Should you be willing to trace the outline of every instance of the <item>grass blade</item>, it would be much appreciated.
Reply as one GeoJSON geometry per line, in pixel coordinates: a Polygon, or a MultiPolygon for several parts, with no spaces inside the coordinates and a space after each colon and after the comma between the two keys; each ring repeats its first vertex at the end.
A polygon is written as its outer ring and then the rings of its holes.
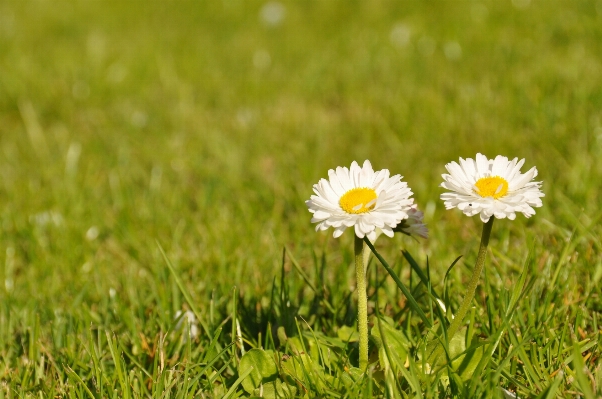
{"type": "Polygon", "coordinates": [[[394,271],[376,250],[372,244],[366,236],[364,241],[383,266],[388,272],[406,297],[413,311],[415,311],[429,328],[432,327],[432,323],[426,316],[410,292],[401,281],[394,271]]]}
{"type": "Polygon", "coordinates": [[[242,382],[253,370],[253,366],[252,366],[242,374],[239,377],[234,383],[224,396],[223,399],[227,399],[235,392],[238,387],[242,382]]]}
{"type": "Polygon", "coordinates": [[[163,257],[180,291],[185,298],[192,311],[203,328],[207,336],[211,337],[210,331],[208,326],[204,320],[201,316],[200,312],[196,306],[190,294],[184,285],[182,281],[176,272],[171,262],[168,258],[162,247],[158,241],[156,242],[163,257]]]}

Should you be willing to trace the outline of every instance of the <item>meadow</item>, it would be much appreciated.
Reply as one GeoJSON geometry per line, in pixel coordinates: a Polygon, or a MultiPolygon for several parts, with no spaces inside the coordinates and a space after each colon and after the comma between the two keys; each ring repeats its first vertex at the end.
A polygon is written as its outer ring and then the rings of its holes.
{"type": "Polygon", "coordinates": [[[152,2],[9,0],[0,2],[0,398],[104,398],[367,397],[602,398],[601,200],[602,160],[602,1],[350,1],[264,2],[241,0],[152,2]],[[367,160],[404,177],[426,219],[428,240],[401,235],[376,241],[376,248],[405,285],[428,320],[423,319],[374,256],[368,270],[371,365],[364,375],[358,367],[353,233],[315,232],[305,202],[329,169],[367,160]],[[495,221],[483,274],[461,338],[449,343],[450,363],[430,371],[422,356],[430,324],[450,319],[461,300],[478,251],[481,221],[444,208],[439,196],[446,163],[478,154],[525,158],[524,170],[536,166],[545,196],[534,217],[495,221]]]}

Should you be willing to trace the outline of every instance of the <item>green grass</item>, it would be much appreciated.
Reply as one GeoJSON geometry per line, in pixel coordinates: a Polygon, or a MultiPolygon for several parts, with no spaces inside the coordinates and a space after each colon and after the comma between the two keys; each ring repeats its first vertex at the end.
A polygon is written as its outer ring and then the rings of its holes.
{"type": "Polygon", "coordinates": [[[0,283],[0,397],[174,397],[245,397],[264,378],[263,393],[307,397],[502,397],[501,387],[525,397],[598,397],[602,396],[601,299],[602,63],[602,3],[598,1],[435,2],[347,1],[284,2],[284,20],[272,27],[259,17],[264,3],[247,0],[155,2],[8,1],[0,2],[0,283]],[[313,186],[331,168],[370,158],[375,168],[403,174],[425,212],[431,238],[417,242],[406,237],[381,238],[376,246],[432,322],[439,319],[433,296],[441,297],[450,313],[457,309],[476,256],[481,222],[443,208],[439,186],[445,163],[480,153],[525,158],[527,167],[538,166],[546,198],[534,218],[495,222],[485,269],[465,336],[450,343],[451,355],[467,353],[450,367],[427,373],[421,358],[429,329],[378,262],[371,262],[369,287],[374,369],[364,378],[357,371],[352,237],[348,231],[339,239],[314,231],[305,204],[313,186]],[[199,317],[199,336],[189,340],[175,313],[191,309],[199,317]],[[416,260],[413,267],[401,253],[403,248],[416,260]],[[462,260],[445,276],[451,263],[462,254],[462,260]]]}

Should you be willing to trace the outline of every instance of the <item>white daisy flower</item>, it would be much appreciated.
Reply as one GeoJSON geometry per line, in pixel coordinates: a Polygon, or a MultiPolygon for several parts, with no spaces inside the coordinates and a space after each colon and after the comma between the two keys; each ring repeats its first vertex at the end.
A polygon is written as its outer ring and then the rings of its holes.
{"type": "Polygon", "coordinates": [[[329,180],[322,179],[312,187],[315,193],[306,203],[313,216],[311,223],[317,223],[316,230],[326,230],[330,227],[334,228],[333,236],[337,238],[349,227],[354,227],[356,236],[362,239],[365,235],[371,240],[376,240],[376,228],[381,229],[384,234],[390,237],[394,234],[393,230],[400,222],[408,217],[408,212],[413,202],[411,189],[402,180],[400,175],[390,176],[389,170],[383,169],[375,173],[370,162],[366,160],[361,168],[354,160],[349,169],[345,167],[338,167],[334,170],[328,170],[329,180]]]}
{"type": "Polygon", "coordinates": [[[418,210],[417,205],[414,203],[408,211],[408,219],[402,221],[394,230],[396,232],[400,232],[407,235],[417,235],[423,238],[428,238],[428,229],[423,221],[424,215],[422,211],[418,210]]]}
{"type": "Polygon", "coordinates": [[[179,309],[175,315],[175,319],[178,320],[174,330],[179,330],[183,327],[184,321],[188,329],[188,334],[189,338],[196,338],[199,334],[198,322],[194,313],[188,310],[183,313],[179,309]]]}
{"type": "Polygon", "coordinates": [[[516,157],[510,162],[507,157],[498,155],[495,159],[490,160],[479,152],[476,156],[476,161],[470,158],[464,159],[460,158],[460,163],[452,162],[445,166],[449,174],[442,174],[444,181],[440,186],[453,192],[441,193],[441,198],[444,202],[447,210],[456,207],[469,216],[480,214],[480,218],[484,223],[488,222],[491,216],[499,219],[506,218],[514,220],[517,212],[523,213],[527,218],[535,214],[533,207],[542,207],[541,199],[544,195],[540,190],[542,182],[536,182],[530,181],[538,175],[536,167],[532,168],[524,174],[520,173],[520,169],[524,163],[524,159],[519,161],[516,157]]]}

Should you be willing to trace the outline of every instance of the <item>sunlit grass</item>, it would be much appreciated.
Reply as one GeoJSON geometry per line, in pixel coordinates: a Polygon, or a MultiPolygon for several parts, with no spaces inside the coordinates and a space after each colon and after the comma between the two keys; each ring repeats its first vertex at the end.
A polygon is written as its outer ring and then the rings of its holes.
{"type": "Polygon", "coordinates": [[[248,396],[238,371],[242,352],[261,347],[294,363],[306,349],[317,372],[296,375],[280,361],[277,380],[296,387],[296,395],[344,397],[402,395],[488,397],[501,395],[500,386],[526,397],[595,397],[602,393],[600,358],[600,282],[602,278],[600,188],[602,176],[602,3],[594,1],[545,3],[536,1],[488,2],[347,2],[271,3],[235,0],[218,2],[93,2],[7,1],[0,4],[0,392],[7,397],[149,397],[248,396]],[[354,302],[353,237],[314,233],[304,201],[310,197],[311,187],[329,168],[370,159],[376,169],[387,168],[407,180],[430,228],[430,239],[420,243],[400,236],[376,247],[411,291],[427,315],[435,320],[432,298],[400,250],[407,249],[450,312],[457,308],[477,252],[481,222],[443,209],[439,186],[445,163],[477,153],[527,158],[526,167],[537,166],[546,197],[534,218],[495,222],[487,264],[474,303],[470,335],[477,342],[500,342],[468,380],[426,374],[417,359],[427,327],[374,259],[369,270],[369,314],[390,316],[391,329],[414,361],[391,375],[376,369],[370,379],[353,374],[357,363],[354,302]],[[177,326],[176,312],[195,308],[200,317],[198,337],[190,339],[177,326]],[[445,278],[449,266],[461,254],[462,258],[445,278]],[[172,272],[161,253],[160,244],[173,267],[172,272]]]}

